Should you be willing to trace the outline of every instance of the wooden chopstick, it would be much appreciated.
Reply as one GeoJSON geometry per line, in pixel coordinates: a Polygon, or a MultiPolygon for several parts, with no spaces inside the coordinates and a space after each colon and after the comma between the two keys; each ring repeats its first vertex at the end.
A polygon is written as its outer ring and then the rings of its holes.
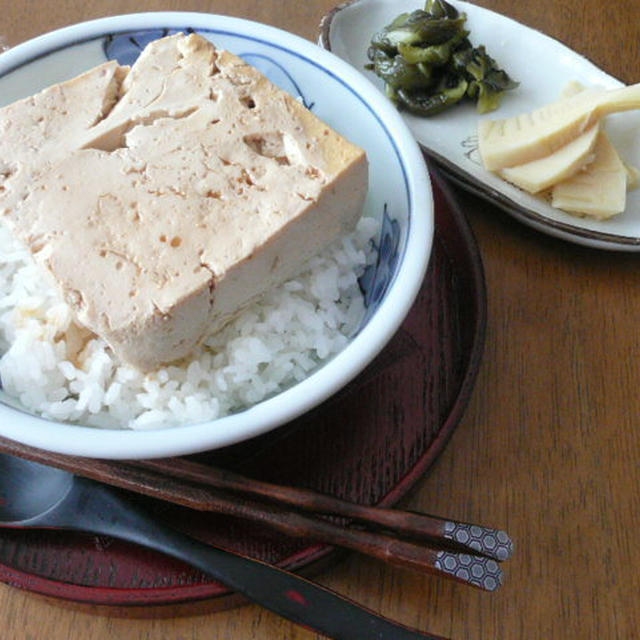
{"type": "Polygon", "coordinates": [[[361,505],[345,501],[329,495],[306,489],[274,484],[245,477],[238,474],[182,458],[132,461],[131,464],[170,476],[225,490],[266,499],[271,502],[295,507],[302,510],[347,518],[372,527],[419,540],[426,540],[446,548],[503,561],[512,556],[513,544],[506,532],[465,522],[460,522],[416,512],[361,505]]]}
{"type": "Polygon", "coordinates": [[[502,571],[495,559],[480,555],[459,552],[451,548],[420,544],[379,533],[341,526],[323,518],[303,515],[280,505],[260,502],[236,495],[229,495],[197,480],[176,476],[174,472],[184,473],[184,462],[189,462],[188,468],[192,474],[204,472],[208,467],[180,459],[171,459],[161,463],[145,461],[123,462],[72,457],[40,450],[0,438],[0,451],[16,455],[141,494],[198,510],[214,512],[255,521],[290,536],[305,538],[361,552],[393,565],[439,575],[490,591],[499,587],[502,581],[502,571]],[[158,470],[168,464],[173,472],[169,474],[158,470]]]}

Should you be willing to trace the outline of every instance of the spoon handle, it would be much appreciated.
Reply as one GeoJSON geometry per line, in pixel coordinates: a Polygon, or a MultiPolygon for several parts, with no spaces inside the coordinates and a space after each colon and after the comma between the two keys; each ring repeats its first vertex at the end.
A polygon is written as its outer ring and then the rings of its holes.
{"type": "Polygon", "coordinates": [[[308,580],[265,563],[206,545],[166,526],[140,509],[119,492],[86,479],[76,477],[73,487],[66,497],[48,516],[47,526],[70,528],[119,538],[148,547],[179,559],[201,570],[262,606],[294,622],[338,640],[444,640],[442,637],[420,632],[391,621],[330,590],[308,580]]]}

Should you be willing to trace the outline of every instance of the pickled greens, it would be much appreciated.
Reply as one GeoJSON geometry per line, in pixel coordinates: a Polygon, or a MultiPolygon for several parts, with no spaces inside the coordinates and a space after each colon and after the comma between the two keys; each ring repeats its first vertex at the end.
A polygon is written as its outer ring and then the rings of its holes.
{"type": "Polygon", "coordinates": [[[474,101],[479,114],[498,109],[503,93],[518,86],[487,52],[484,46],[473,47],[469,39],[469,31],[465,28],[466,16],[444,0],[427,0],[424,9],[402,14],[372,37],[368,53],[369,64],[365,67],[373,71],[384,81],[387,95],[401,108],[422,116],[434,115],[464,100],[474,101]]]}

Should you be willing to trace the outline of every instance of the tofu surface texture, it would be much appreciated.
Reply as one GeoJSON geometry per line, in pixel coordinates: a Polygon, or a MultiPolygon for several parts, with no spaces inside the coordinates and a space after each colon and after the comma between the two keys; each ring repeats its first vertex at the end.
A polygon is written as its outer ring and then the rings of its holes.
{"type": "Polygon", "coordinates": [[[300,270],[305,261],[355,225],[361,213],[369,179],[366,155],[240,58],[217,48],[199,35],[178,35],[151,42],[131,69],[111,62],[0,110],[0,215],[52,276],[81,324],[106,340],[121,360],[147,371],[188,356],[206,336],[222,327],[252,300],[300,270]]]}

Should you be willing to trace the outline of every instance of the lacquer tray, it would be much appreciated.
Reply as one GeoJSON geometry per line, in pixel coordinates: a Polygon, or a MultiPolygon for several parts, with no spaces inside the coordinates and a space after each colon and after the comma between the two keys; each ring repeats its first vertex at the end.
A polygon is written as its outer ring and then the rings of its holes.
{"type": "MultiPolygon", "coordinates": [[[[486,298],[482,263],[472,234],[447,185],[432,167],[436,217],[436,233],[430,265],[419,295],[403,326],[376,360],[341,393],[310,414],[263,437],[194,458],[275,482],[308,487],[364,504],[393,505],[410,491],[440,454],[467,406],[481,359],[486,321],[486,298]]],[[[184,564],[115,540],[73,533],[0,530],[0,581],[40,594],[125,615],[176,615],[231,607],[244,601],[241,597],[184,564]]],[[[146,498],[138,498],[162,517],[202,540],[311,576],[342,556],[332,547],[289,539],[239,520],[196,512],[146,498]]]]}

